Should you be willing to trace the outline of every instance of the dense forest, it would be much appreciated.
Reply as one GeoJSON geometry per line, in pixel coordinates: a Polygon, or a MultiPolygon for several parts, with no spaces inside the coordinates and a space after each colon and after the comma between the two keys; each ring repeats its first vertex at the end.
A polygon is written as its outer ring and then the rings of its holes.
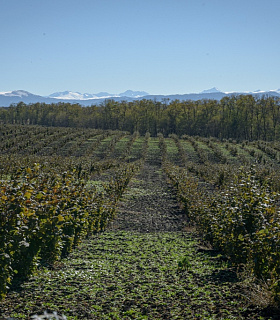
{"type": "Polygon", "coordinates": [[[185,135],[197,135],[207,137],[215,137],[220,139],[255,140],[276,140],[280,138],[280,98],[264,96],[258,98],[251,95],[240,95],[236,96],[225,97],[219,101],[214,100],[186,101],[165,101],[142,100],[133,102],[108,100],[98,106],[84,107],[78,104],[62,103],[52,104],[36,103],[27,105],[22,102],[0,110],[0,123],[28,124],[49,126],[80,127],[128,131],[132,133],[137,131],[142,135],[149,131],[152,136],[162,133],[165,137],[170,134],[185,135]]]}

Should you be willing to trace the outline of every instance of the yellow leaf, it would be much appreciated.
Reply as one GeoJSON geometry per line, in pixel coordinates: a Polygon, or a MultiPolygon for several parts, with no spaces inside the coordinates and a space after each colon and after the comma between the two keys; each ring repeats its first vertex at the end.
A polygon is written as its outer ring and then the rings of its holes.
{"type": "Polygon", "coordinates": [[[28,214],[27,212],[27,217],[33,216],[35,213],[33,212],[29,212],[28,214]]]}
{"type": "Polygon", "coordinates": [[[40,199],[44,196],[43,195],[42,193],[38,193],[36,196],[36,199],[40,199]]]}
{"type": "Polygon", "coordinates": [[[61,215],[60,215],[56,218],[58,218],[58,221],[63,221],[64,219],[65,218],[61,215]]]}
{"type": "Polygon", "coordinates": [[[31,192],[27,191],[24,195],[24,196],[26,199],[30,199],[31,195],[32,195],[31,192]]]}
{"type": "Polygon", "coordinates": [[[26,172],[30,174],[31,172],[32,174],[32,170],[28,167],[26,170],[26,172]]]}

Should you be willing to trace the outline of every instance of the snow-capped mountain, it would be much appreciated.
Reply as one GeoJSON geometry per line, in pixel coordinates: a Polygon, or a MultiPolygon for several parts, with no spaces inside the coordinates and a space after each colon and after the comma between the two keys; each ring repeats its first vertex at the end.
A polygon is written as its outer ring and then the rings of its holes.
{"type": "Polygon", "coordinates": [[[259,89],[249,93],[253,94],[261,94],[272,93],[276,92],[276,93],[280,94],[280,87],[279,89],[266,91],[262,90],[259,89]]]}
{"type": "Polygon", "coordinates": [[[143,91],[137,91],[127,90],[127,91],[117,94],[113,94],[106,92],[100,92],[96,94],[84,93],[68,91],[61,92],[57,92],[50,95],[48,97],[57,99],[74,100],[79,100],[100,99],[104,99],[116,97],[122,97],[137,98],[148,95],[148,93],[143,91]]]}
{"type": "Polygon", "coordinates": [[[23,102],[27,104],[32,103],[40,102],[41,103],[45,102],[48,103],[52,103],[51,98],[49,102],[44,101],[47,99],[39,95],[36,95],[24,90],[17,90],[13,91],[5,92],[0,92],[0,107],[7,107],[11,105],[12,104],[16,104],[22,101],[23,102]]]}
{"type": "Polygon", "coordinates": [[[116,94],[112,94],[105,92],[100,92],[96,94],[84,93],[68,91],[54,93],[46,97],[33,94],[24,90],[18,90],[6,92],[0,92],[0,107],[7,107],[13,104],[16,104],[20,102],[27,104],[39,102],[48,104],[61,102],[70,103],[76,103],[85,106],[98,105],[108,99],[112,99],[116,101],[131,101],[143,99],[147,99],[161,101],[164,99],[169,101],[176,100],[199,100],[208,99],[219,100],[226,96],[246,94],[251,94],[254,96],[271,96],[280,97],[280,89],[266,91],[258,90],[251,92],[223,92],[214,87],[203,91],[199,93],[178,94],[168,95],[151,95],[143,91],[136,91],[128,90],[122,93],[116,94]]]}
{"type": "Polygon", "coordinates": [[[30,96],[30,93],[26,91],[22,90],[17,90],[13,91],[5,92],[0,92],[0,96],[1,95],[8,97],[15,97],[13,96],[23,97],[25,96],[26,98],[29,94],[30,96]]]}
{"type": "Polygon", "coordinates": [[[91,99],[108,98],[113,96],[117,96],[119,95],[110,94],[106,92],[102,92],[97,94],[93,94],[76,92],[69,91],[65,91],[63,92],[57,92],[50,95],[48,97],[57,99],[74,100],[86,100],[91,99]]]}

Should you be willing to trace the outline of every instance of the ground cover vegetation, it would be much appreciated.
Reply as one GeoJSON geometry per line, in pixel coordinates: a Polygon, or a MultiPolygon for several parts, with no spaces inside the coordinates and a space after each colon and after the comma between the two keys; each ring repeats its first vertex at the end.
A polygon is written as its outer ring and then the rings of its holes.
{"type": "Polygon", "coordinates": [[[171,134],[167,137],[162,132],[154,136],[147,133],[86,128],[54,127],[12,124],[1,124],[0,129],[0,295],[0,316],[28,319],[35,314],[56,311],[72,319],[279,319],[280,289],[280,227],[279,204],[280,185],[279,174],[280,146],[278,141],[221,139],[196,136],[171,134]]]}

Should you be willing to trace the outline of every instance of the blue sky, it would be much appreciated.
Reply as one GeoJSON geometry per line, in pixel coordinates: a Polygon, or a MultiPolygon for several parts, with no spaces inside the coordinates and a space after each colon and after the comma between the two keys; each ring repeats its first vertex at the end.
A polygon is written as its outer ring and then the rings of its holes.
{"type": "Polygon", "coordinates": [[[67,90],[92,93],[103,91],[119,93],[129,89],[146,91],[152,94],[165,94],[198,92],[215,86],[224,91],[252,91],[258,89],[268,90],[280,88],[280,0],[274,0],[114,0],[0,0],[0,92],[21,89],[45,96],[53,92],[67,90]]]}

